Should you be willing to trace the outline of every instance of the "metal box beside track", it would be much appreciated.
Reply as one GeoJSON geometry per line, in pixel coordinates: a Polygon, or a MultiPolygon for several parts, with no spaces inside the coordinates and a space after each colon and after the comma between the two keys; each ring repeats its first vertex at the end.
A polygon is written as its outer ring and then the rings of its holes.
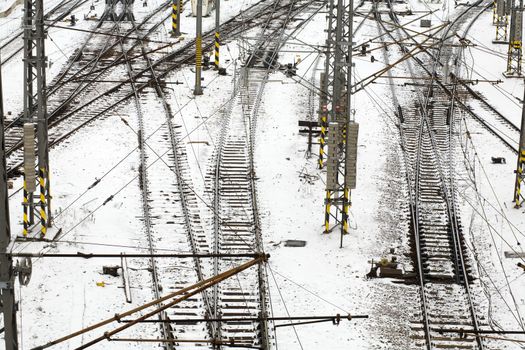
{"type": "Polygon", "coordinates": [[[350,122],[348,126],[347,134],[347,140],[348,144],[346,158],[346,170],[345,181],[347,185],[350,189],[356,189],[356,174],[357,152],[357,144],[358,138],[359,124],[355,122],[350,122]]]}

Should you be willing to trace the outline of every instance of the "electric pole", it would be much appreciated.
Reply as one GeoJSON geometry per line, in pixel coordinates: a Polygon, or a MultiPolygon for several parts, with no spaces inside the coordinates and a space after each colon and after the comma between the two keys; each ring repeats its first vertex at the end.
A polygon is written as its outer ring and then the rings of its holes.
{"type": "Polygon", "coordinates": [[[214,61],[215,69],[219,70],[220,64],[219,56],[220,44],[220,0],[215,0],[215,28],[216,26],[215,35],[215,40],[214,57],[214,61]]]}
{"type": "Polygon", "coordinates": [[[521,208],[522,203],[525,198],[521,191],[523,185],[525,181],[525,85],[524,88],[524,97],[522,109],[522,116],[519,147],[518,151],[518,155],[515,184],[514,195],[515,208],[521,208]]]}
{"type": "Polygon", "coordinates": [[[4,323],[4,337],[6,350],[18,350],[18,342],[16,312],[15,294],[14,289],[14,276],[13,261],[11,256],[8,251],[11,240],[11,236],[9,214],[7,175],[4,134],[4,121],[3,98],[1,68],[0,70],[0,117],[2,129],[0,133],[0,157],[1,161],[0,172],[0,198],[2,205],[0,209],[0,291],[1,295],[0,297],[4,323]]]}
{"type": "MultiPolygon", "coordinates": [[[[45,236],[51,220],[51,203],[49,173],[47,106],[47,95],[45,69],[46,68],[45,43],[46,33],[44,27],[44,17],[43,0],[24,0],[24,119],[24,123],[33,124],[36,120],[37,126],[38,181],[40,191],[39,204],[39,214],[41,226],[41,236],[45,236]]],[[[27,234],[26,225],[26,215],[29,210],[28,224],[32,224],[36,208],[33,200],[34,182],[25,181],[25,185],[27,197],[24,197],[24,234],[27,234]]],[[[26,180],[32,178],[30,174],[25,174],[26,180]]]]}
{"type": "MultiPolygon", "coordinates": [[[[348,213],[351,203],[351,189],[355,188],[358,126],[353,119],[351,108],[352,62],[353,0],[330,0],[329,7],[329,21],[324,81],[322,85],[326,90],[326,106],[321,106],[322,132],[328,121],[328,130],[323,133],[328,136],[327,143],[328,148],[326,166],[327,170],[324,233],[331,232],[330,223],[332,217],[336,225],[341,225],[341,248],[343,236],[349,233],[348,213]]],[[[320,168],[322,165],[321,156],[324,152],[320,151],[320,168]]],[[[321,147],[325,144],[321,141],[321,147]]]]}
{"type": "Polygon", "coordinates": [[[516,7],[515,0],[512,0],[512,3],[510,11],[511,15],[510,30],[507,63],[507,71],[503,74],[507,77],[521,77],[522,75],[521,69],[522,51],[522,33],[523,25],[522,27],[523,17],[523,0],[520,0],[519,7],[516,7]]]}
{"type": "Polygon", "coordinates": [[[201,85],[201,80],[202,58],[202,0],[197,0],[197,8],[196,31],[196,54],[195,77],[195,82],[194,95],[202,95],[203,93],[201,85]]]}
{"type": "Polygon", "coordinates": [[[495,14],[496,36],[494,41],[493,39],[493,43],[507,43],[507,30],[509,10],[505,0],[498,0],[494,3],[496,4],[495,10],[495,14]]]}

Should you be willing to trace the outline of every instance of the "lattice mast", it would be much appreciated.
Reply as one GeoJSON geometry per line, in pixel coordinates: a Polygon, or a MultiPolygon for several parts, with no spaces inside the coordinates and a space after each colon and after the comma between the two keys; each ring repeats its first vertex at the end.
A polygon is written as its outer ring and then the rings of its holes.
{"type": "Polygon", "coordinates": [[[521,69],[522,51],[523,9],[523,0],[519,0],[519,6],[515,6],[515,0],[512,0],[512,4],[510,10],[511,16],[509,42],[507,62],[507,69],[504,75],[508,77],[521,77],[522,75],[521,69]]]}
{"type": "MultiPolygon", "coordinates": [[[[351,111],[351,82],[352,52],[353,0],[330,0],[329,5],[327,51],[326,57],[324,79],[322,86],[325,90],[323,96],[321,110],[321,127],[325,129],[320,137],[326,137],[327,151],[326,168],[327,172],[325,206],[325,233],[331,232],[330,221],[334,218],[334,226],[341,225],[341,246],[343,235],[348,234],[349,229],[348,218],[348,213],[351,203],[351,189],[355,188],[356,154],[358,125],[353,119],[351,111]]],[[[320,153],[320,166],[322,166],[322,156],[324,152],[323,149],[320,153]]],[[[321,142],[322,149],[325,142],[321,142]]]]}
{"type": "Polygon", "coordinates": [[[508,24],[509,8],[508,4],[506,0],[498,0],[494,3],[496,4],[495,9],[495,19],[494,23],[496,27],[496,33],[495,40],[493,40],[493,43],[507,43],[507,30],[508,24]]]}
{"type": "MultiPolygon", "coordinates": [[[[33,224],[35,212],[40,219],[41,227],[41,235],[44,237],[50,224],[51,204],[49,173],[48,138],[47,109],[47,96],[45,70],[46,66],[45,45],[46,32],[44,28],[44,17],[43,0],[24,0],[24,7],[24,115],[23,119],[25,136],[30,135],[35,122],[37,126],[37,144],[38,162],[37,169],[38,179],[35,184],[35,176],[34,161],[29,153],[24,162],[24,236],[28,231],[28,226],[33,224]],[[38,206],[34,203],[33,194],[36,190],[36,184],[38,184],[40,193],[38,206]]],[[[30,144],[26,140],[24,145],[30,144]]]]}

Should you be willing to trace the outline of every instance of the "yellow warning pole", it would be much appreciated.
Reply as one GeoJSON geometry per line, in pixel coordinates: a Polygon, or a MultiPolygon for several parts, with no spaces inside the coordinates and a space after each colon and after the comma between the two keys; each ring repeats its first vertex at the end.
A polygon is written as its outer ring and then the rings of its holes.
{"type": "Polygon", "coordinates": [[[348,217],[348,213],[350,204],[349,198],[350,196],[350,192],[348,187],[344,187],[344,201],[342,217],[343,233],[345,235],[349,233],[348,217]]]}
{"type": "Polygon", "coordinates": [[[521,208],[522,204],[522,199],[523,197],[521,193],[521,185],[522,185],[524,181],[525,165],[525,149],[521,149],[518,158],[518,163],[516,172],[515,193],[514,197],[515,205],[516,208],[521,208]]]}
{"type": "Polygon", "coordinates": [[[172,9],[172,35],[177,37],[181,35],[180,28],[180,6],[181,0],[173,0],[172,9]]]}
{"type": "Polygon", "coordinates": [[[23,235],[27,237],[29,224],[29,219],[28,215],[29,207],[28,195],[26,183],[26,177],[24,174],[23,185],[23,235]]]}
{"type": "Polygon", "coordinates": [[[493,3],[493,25],[496,25],[497,23],[497,4],[495,0],[493,3]]]}
{"type": "Polygon", "coordinates": [[[220,39],[220,33],[217,31],[215,34],[215,41],[214,60],[214,64],[216,69],[219,69],[220,62],[219,59],[220,39]]]}
{"type": "Polygon", "coordinates": [[[46,189],[45,182],[46,170],[43,168],[39,168],[39,174],[40,196],[40,206],[41,236],[43,237],[46,235],[47,231],[47,225],[46,202],[46,189]]]}
{"type": "MultiPolygon", "coordinates": [[[[522,199],[524,198],[521,192],[521,187],[525,180],[525,105],[522,108],[522,117],[521,126],[520,141],[518,159],[517,164],[515,185],[514,196],[515,207],[519,209],[522,205],[522,199]]],[[[524,90],[524,99],[525,97],[525,88],[524,90]]]]}
{"type": "Polygon", "coordinates": [[[216,21],[215,25],[216,25],[215,39],[214,58],[214,64],[216,69],[218,70],[220,61],[219,60],[220,38],[220,0],[215,0],[215,10],[216,16],[215,21],[216,21]]]}
{"type": "Polygon", "coordinates": [[[331,208],[331,191],[327,190],[326,192],[325,205],[325,228],[324,233],[329,233],[330,212],[331,208]]]}

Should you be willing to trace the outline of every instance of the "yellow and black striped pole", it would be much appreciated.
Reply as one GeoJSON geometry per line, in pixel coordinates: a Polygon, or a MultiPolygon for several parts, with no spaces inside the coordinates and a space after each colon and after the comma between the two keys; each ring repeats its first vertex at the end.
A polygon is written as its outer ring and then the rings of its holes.
{"type": "Polygon", "coordinates": [[[23,236],[27,236],[28,232],[29,222],[29,214],[28,216],[29,208],[29,204],[27,188],[25,175],[24,174],[23,187],[23,236]]]}
{"type": "Polygon", "coordinates": [[[497,3],[498,2],[494,1],[493,6],[493,25],[496,25],[498,21],[497,8],[497,3]]]}
{"type": "MultiPolygon", "coordinates": [[[[522,189],[522,185],[525,181],[525,106],[522,106],[522,114],[521,127],[520,138],[519,151],[517,163],[514,196],[515,207],[519,209],[522,205],[522,199],[524,198],[521,191],[522,189]]],[[[524,90],[524,100],[525,98],[525,88],[524,90]]]]}
{"type": "Polygon", "coordinates": [[[343,206],[342,221],[343,235],[345,235],[349,233],[348,214],[350,203],[350,192],[348,187],[345,187],[344,190],[343,206]]]}
{"type": "Polygon", "coordinates": [[[181,9],[179,5],[180,5],[181,1],[179,0],[173,0],[172,9],[172,35],[177,37],[181,35],[180,28],[180,13],[181,9]]]}
{"type": "Polygon", "coordinates": [[[518,164],[516,172],[515,195],[514,194],[515,207],[519,209],[522,205],[522,199],[524,198],[521,192],[521,187],[524,182],[525,178],[525,149],[521,149],[521,151],[518,157],[518,164]]]}
{"type": "Polygon", "coordinates": [[[219,69],[220,62],[219,59],[220,41],[220,36],[219,32],[216,32],[215,35],[215,40],[214,59],[214,65],[216,69],[219,69]]]}
{"type": "Polygon", "coordinates": [[[325,228],[324,232],[325,234],[329,233],[330,212],[331,210],[331,191],[329,190],[326,191],[325,206],[325,220],[324,224],[325,228]]]}
{"type": "Polygon", "coordinates": [[[327,107],[328,106],[325,105],[321,106],[321,131],[319,141],[320,146],[319,147],[319,158],[318,165],[319,169],[323,169],[324,165],[324,160],[325,150],[324,152],[326,142],[327,122],[327,107]]]}
{"type": "Polygon", "coordinates": [[[46,201],[46,170],[43,168],[39,168],[39,180],[38,178],[40,189],[40,210],[41,232],[41,236],[44,237],[47,232],[48,222],[47,224],[46,201]]]}
{"type": "Polygon", "coordinates": [[[344,236],[349,234],[349,224],[348,215],[350,204],[350,191],[348,187],[344,187],[343,198],[342,215],[341,219],[342,219],[341,227],[340,248],[344,247],[343,246],[343,238],[344,236]]]}
{"type": "Polygon", "coordinates": [[[220,62],[219,58],[220,42],[220,0],[215,0],[215,32],[214,59],[214,63],[215,69],[219,69],[220,62]]]}

